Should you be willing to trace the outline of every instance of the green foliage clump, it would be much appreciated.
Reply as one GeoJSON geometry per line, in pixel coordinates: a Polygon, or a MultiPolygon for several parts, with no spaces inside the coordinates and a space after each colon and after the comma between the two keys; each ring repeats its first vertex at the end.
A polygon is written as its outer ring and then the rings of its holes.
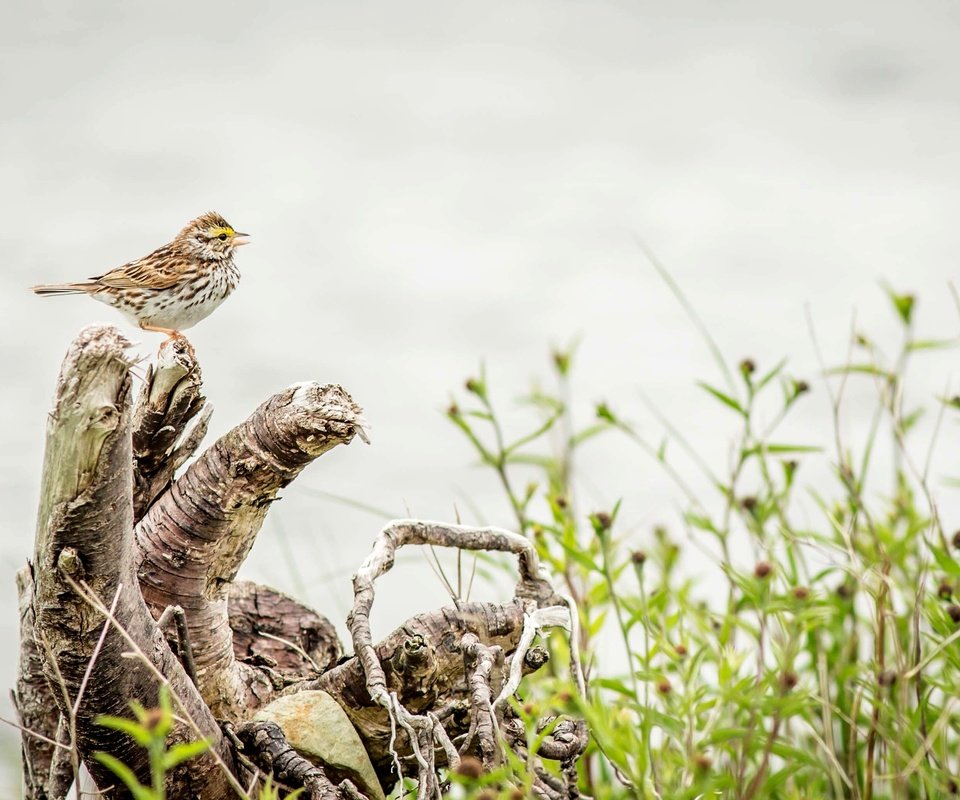
{"type": "MultiPolygon", "coordinates": [[[[938,398],[908,407],[906,375],[915,356],[954,347],[957,342],[916,339],[914,297],[887,291],[903,337],[892,359],[865,335],[856,334],[844,363],[822,366],[816,391],[832,411],[829,429],[806,432],[801,442],[783,441],[780,432],[813,390],[808,382],[785,373],[786,361],[764,371],[750,359],[730,364],[706,335],[724,380],[719,385],[700,383],[706,400],[729,412],[733,441],[731,463],[717,471],[672,421],[659,414],[664,437],[655,443],[606,403],[598,403],[588,425],[577,427],[571,409],[573,350],[554,353],[555,392],[536,391],[522,401],[535,412],[528,431],[509,438],[484,373],[466,382],[466,395],[446,412],[502,486],[517,524],[580,606],[581,642],[590,670],[590,697],[581,699],[560,667],[568,663],[565,641],[552,636],[551,679],[525,683],[532,720],[545,713],[572,713],[586,718],[592,741],[579,766],[580,789],[594,798],[805,798],[943,797],[958,794],[960,711],[956,688],[960,683],[960,533],[948,538],[938,512],[930,470],[932,444],[917,457],[917,423],[931,405],[936,409],[932,443],[938,440],[942,421],[960,408],[960,399],[938,398]],[[659,465],[685,499],[673,529],[622,530],[620,505],[590,513],[580,505],[581,476],[574,467],[583,448],[603,444],[608,461],[618,446],[639,447],[659,465]],[[871,403],[868,428],[854,444],[846,439],[842,417],[852,386],[860,380],[871,403]],[[696,482],[710,487],[705,494],[690,489],[696,482]]],[[[522,797],[524,764],[514,764],[470,787],[477,797],[522,797]]]]}

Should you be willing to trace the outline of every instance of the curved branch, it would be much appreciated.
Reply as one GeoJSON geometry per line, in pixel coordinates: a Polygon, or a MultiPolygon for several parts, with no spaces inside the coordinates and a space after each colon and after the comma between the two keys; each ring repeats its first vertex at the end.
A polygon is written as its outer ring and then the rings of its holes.
{"type": "Polygon", "coordinates": [[[428,545],[474,550],[509,552],[518,555],[520,578],[516,596],[534,599],[544,604],[563,605],[562,599],[556,595],[546,575],[542,570],[533,544],[523,536],[504,529],[491,527],[481,528],[416,520],[395,520],[384,527],[377,539],[370,554],[353,577],[354,605],[348,617],[348,625],[352,633],[355,652],[362,663],[366,676],[367,689],[374,701],[389,708],[389,701],[383,669],[374,649],[370,630],[369,617],[374,598],[374,581],[392,568],[397,549],[409,545],[428,545]]]}
{"type": "Polygon", "coordinates": [[[269,399],[244,422],[219,439],[152,505],[135,530],[141,558],[138,572],[142,593],[156,616],[168,605],[180,605],[186,614],[202,695],[216,717],[236,722],[274,696],[278,687],[261,672],[235,659],[228,613],[228,588],[253,544],[269,506],[281,488],[287,485],[315,458],[338,445],[349,443],[356,434],[366,440],[361,410],[339,385],[297,384],[269,399]]]}

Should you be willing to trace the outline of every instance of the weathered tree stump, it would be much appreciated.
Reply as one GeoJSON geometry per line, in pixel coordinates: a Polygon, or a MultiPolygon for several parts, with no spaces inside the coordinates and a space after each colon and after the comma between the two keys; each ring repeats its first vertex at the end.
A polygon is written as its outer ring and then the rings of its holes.
{"type": "MultiPolygon", "coordinates": [[[[164,683],[173,699],[176,721],[169,743],[207,738],[209,750],[166,773],[166,796],[172,800],[252,797],[260,774],[271,772],[287,786],[303,786],[309,798],[381,798],[396,782],[400,771],[419,781],[418,797],[440,796],[443,769],[457,766],[462,755],[477,756],[488,769],[501,763],[504,746],[526,752],[507,703],[523,675],[544,663],[544,650],[530,647],[540,627],[576,625],[577,614],[551,587],[528,540],[511,532],[401,520],[386,526],[354,579],[355,600],[349,621],[355,656],[345,660],[334,628],[325,618],[275,590],[236,579],[274,498],[316,457],[357,437],[366,440],[361,410],[340,386],[304,383],[277,393],[176,475],[197,450],[210,417],[194,355],[178,341],[165,342],[134,403],[128,343],[113,327],[93,326],[81,331],[64,358],[48,423],[34,559],[18,573],[21,620],[20,668],[15,697],[23,732],[24,781],[28,800],[65,797],[82,764],[106,797],[129,797],[128,790],[92,755],[98,750],[121,759],[145,785],[151,773],[147,753],[125,734],[95,723],[97,715],[130,716],[129,701],[155,708],[164,683]],[[518,557],[520,578],[514,599],[503,604],[465,603],[417,616],[375,646],[368,622],[376,578],[391,567],[396,549],[409,543],[510,552],[518,557]],[[291,707],[333,717],[292,723],[291,707]],[[323,733],[338,727],[345,734],[326,742],[323,733]]],[[[557,778],[537,764],[536,793],[544,798],[577,793],[571,764],[587,744],[584,730],[542,743],[541,758],[562,750],[565,766],[557,778]]],[[[582,673],[575,658],[572,671],[583,691],[582,673]]]]}

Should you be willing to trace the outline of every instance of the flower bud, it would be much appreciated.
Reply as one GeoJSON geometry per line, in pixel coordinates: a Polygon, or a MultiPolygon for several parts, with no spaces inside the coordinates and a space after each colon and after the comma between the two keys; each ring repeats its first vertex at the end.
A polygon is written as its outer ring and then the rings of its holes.
{"type": "Polygon", "coordinates": [[[754,571],[754,576],[759,579],[763,580],[769,577],[773,571],[773,567],[769,562],[761,561],[756,564],[754,571]]]}
{"type": "Polygon", "coordinates": [[[785,670],[780,677],[780,683],[784,690],[789,691],[796,687],[799,681],[797,673],[791,670],[785,670]]]}
{"type": "Polygon", "coordinates": [[[457,774],[463,777],[474,779],[480,778],[483,774],[483,766],[481,761],[475,757],[470,755],[466,755],[461,758],[460,763],[456,770],[457,774]]]}
{"type": "Polygon", "coordinates": [[[882,687],[891,687],[897,682],[897,674],[894,670],[886,669],[879,673],[877,680],[879,685],[882,687]]]}

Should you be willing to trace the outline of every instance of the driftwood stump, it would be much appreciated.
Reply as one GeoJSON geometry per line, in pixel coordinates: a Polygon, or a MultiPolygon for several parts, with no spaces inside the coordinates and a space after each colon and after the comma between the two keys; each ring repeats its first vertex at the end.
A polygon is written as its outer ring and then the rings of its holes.
{"type": "MultiPolygon", "coordinates": [[[[366,441],[362,411],[339,385],[297,384],[273,396],[176,475],[197,450],[212,412],[201,393],[201,373],[192,353],[178,341],[164,343],[134,402],[128,344],[114,327],[93,326],[79,333],[63,362],[48,423],[34,558],[17,576],[21,619],[20,667],[15,696],[21,727],[26,798],[64,798],[84,765],[99,792],[114,799],[131,794],[92,754],[100,750],[123,761],[145,785],[151,780],[147,752],[122,732],[95,723],[99,714],[131,717],[130,700],[155,708],[163,684],[174,700],[175,724],[168,743],[206,738],[210,749],[166,773],[167,799],[255,797],[260,777],[268,773],[287,787],[303,787],[308,798],[380,798],[403,776],[418,779],[418,797],[439,797],[446,769],[456,768],[467,755],[488,770],[502,763],[506,747],[530,758],[509,702],[524,675],[545,663],[545,650],[531,646],[540,628],[576,626],[577,614],[551,587],[528,540],[508,531],[408,520],[388,524],[354,578],[354,606],[348,620],[355,656],[345,659],[333,626],[314,611],[268,587],[235,580],[274,498],[315,458],[357,436],[366,441]],[[411,543],[515,553],[520,576],[514,599],[505,603],[464,603],[420,615],[374,645],[368,623],[376,579],[391,567],[396,549],[411,543]],[[305,712],[327,715],[297,726],[290,722],[305,712]],[[336,728],[338,742],[324,741],[324,734],[336,728]]],[[[559,723],[531,759],[537,797],[568,797],[576,795],[574,763],[587,744],[583,724],[572,720],[559,723]],[[564,768],[549,772],[539,759],[557,760],[564,768]]],[[[581,692],[584,684],[575,648],[571,671],[581,692]]]]}

